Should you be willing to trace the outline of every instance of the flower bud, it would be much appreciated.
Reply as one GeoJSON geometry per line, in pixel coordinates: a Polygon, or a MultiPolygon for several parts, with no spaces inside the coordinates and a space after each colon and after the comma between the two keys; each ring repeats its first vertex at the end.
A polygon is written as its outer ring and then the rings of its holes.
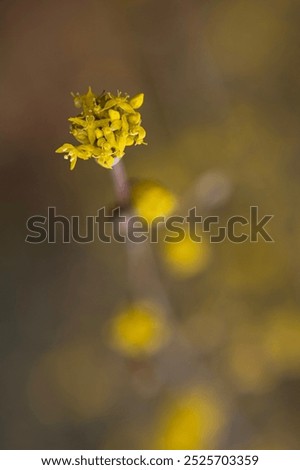
{"type": "Polygon", "coordinates": [[[144,99],[144,95],[145,94],[141,93],[134,96],[134,97],[130,99],[129,104],[133,107],[131,108],[137,109],[141,107],[143,103],[144,99]]]}

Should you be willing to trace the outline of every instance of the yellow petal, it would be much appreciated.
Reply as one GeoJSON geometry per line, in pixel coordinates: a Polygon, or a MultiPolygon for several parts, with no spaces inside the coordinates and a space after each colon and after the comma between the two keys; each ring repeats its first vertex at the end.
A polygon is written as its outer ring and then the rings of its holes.
{"type": "Polygon", "coordinates": [[[103,133],[102,130],[98,129],[96,129],[95,132],[96,138],[99,139],[102,137],[103,137],[103,133]]]}
{"type": "Polygon", "coordinates": [[[101,119],[96,121],[95,120],[94,126],[98,128],[101,127],[108,127],[110,123],[110,120],[108,119],[101,119]]]}
{"type": "Polygon", "coordinates": [[[111,145],[107,142],[105,142],[103,146],[103,148],[106,152],[110,152],[111,150],[111,145]]]}
{"type": "Polygon", "coordinates": [[[112,169],[114,161],[114,158],[111,156],[101,156],[97,159],[97,163],[105,168],[112,169]]]}
{"type": "Polygon", "coordinates": [[[106,103],[104,108],[102,109],[105,110],[109,109],[116,105],[116,101],[113,97],[113,99],[108,100],[106,103]]]}
{"type": "Polygon", "coordinates": [[[76,117],[72,117],[68,119],[68,120],[74,124],[84,127],[86,126],[86,121],[84,119],[76,117]]]}
{"type": "Polygon", "coordinates": [[[122,122],[121,119],[120,119],[113,121],[110,126],[111,131],[120,130],[122,126],[122,122]]]}
{"type": "Polygon", "coordinates": [[[119,120],[120,118],[120,114],[119,112],[112,109],[109,109],[108,114],[109,112],[109,116],[111,120],[112,121],[119,120]]]}
{"type": "Polygon", "coordinates": [[[82,144],[86,144],[89,143],[88,136],[87,138],[87,133],[83,130],[78,129],[74,128],[69,132],[76,138],[76,140],[82,144]]]}
{"type": "Polygon", "coordinates": [[[140,113],[136,112],[138,113],[130,114],[127,118],[129,123],[133,125],[139,125],[141,121],[141,117],[140,113]]]}
{"type": "Polygon", "coordinates": [[[143,103],[144,99],[144,95],[145,94],[141,93],[136,95],[132,98],[131,98],[129,102],[132,107],[132,108],[137,109],[141,107],[143,103]]]}
{"type": "Polygon", "coordinates": [[[97,142],[97,146],[99,147],[103,147],[103,146],[106,141],[107,140],[103,137],[102,137],[98,139],[97,142]]]}
{"type": "Polygon", "coordinates": [[[129,104],[125,102],[120,102],[117,104],[118,106],[119,107],[126,112],[130,114],[133,114],[134,113],[134,109],[129,104]]]}
{"type": "Polygon", "coordinates": [[[66,144],[64,144],[55,151],[57,153],[67,153],[75,148],[72,144],[64,143],[66,144]]]}
{"type": "Polygon", "coordinates": [[[81,98],[79,94],[80,93],[73,94],[75,93],[71,93],[72,96],[74,101],[74,104],[76,108],[80,108],[82,105],[81,98]]]}
{"type": "Polygon", "coordinates": [[[134,138],[132,136],[128,136],[126,140],[126,146],[130,146],[134,144],[134,138]]]}
{"type": "Polygon", "coordinates": [[[87,131],[88,137],[90,144],[94,145],[93,144],[95,143],[96,137],[94,129],[90,128],[88,128],[87,131]]]}
{"type": "Polygon", "coordinates": [[[115,146],[116,144],[116,142],[114,134],[112,130],[108,127],[104,127],[103,129],[103,133],[108,142],[111,146],[115,146]]]}
{"type": "Polygon", "coordinates": [[[120,153],[123,153],[124,149],[126,145],[126,142],[128,134],[126,132],[122,131],[117,141],[118,151],[119,149],[120,153]]]}
{"type": "Polygon", "coordinates": [[[127,118],[124,114],[122,117],[122,127],[124,132],[128,133],[129,127],[128,123],[127,118]]]}
{"type": "Polygon", "coordinates": [[[86,160],[92,157],[96,148],[98,148],[93,145],[87,144],[89,145],[81,145],[77,147],[77,156],[82,159],[86,160]]]}
{"type": "Polygon", "coordinates": [[[95,105],[97,106],[94,106],[93,110],[94,114],[98,117],[103,113],[103,110],[100,105],[95,105]]]}
{"type": "Polygon", "coordinates": [[[138,133],[138,138],[139,140],[143,140],[145,138],[146,134],[146,132],[144,128],[140,126],[137,127],[138,133]]]}
{"type": "Polygon", "coordinates": [[[70,160],[70,170],[73,170],[75,167],[77,161],[77,157],[75,156],[73,156],[70,160]]]}

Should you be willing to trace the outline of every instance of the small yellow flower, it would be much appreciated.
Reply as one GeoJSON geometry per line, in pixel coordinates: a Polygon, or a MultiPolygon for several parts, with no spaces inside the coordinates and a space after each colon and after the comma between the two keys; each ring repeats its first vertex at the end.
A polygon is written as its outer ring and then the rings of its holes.
{"type": "Polygon", "coordinates": [[[158,421],[154,444],[155,448],[167,450],[186,450],[210,448],[214,445],[217,436],[225,422],[225,413],[220,401],[214,392],[204,387],[199,387],[185,390],[176,396],[170,397],[162,410],[161,415],[158,421]]]}
{"type": "Polygon", "coordinates": [[[70,165],[71,171],[75,167],[77,160],[77,158],[82,158],[80,159],[86,160],[90,158],[93,150],[90,145],[80,145],[76,147],[71,144],[64,144],[64,145],[60,147],[55,151],[58,153],[66,153],[65,157],[66,159],[70,158],[70,165]]]}
{"type": "Polygon", "coordinates": [[[119,93],[115,96],[108,92],[104,92],[99,96],[95,95],[89,86],[88,92],[84,95],[76,94],[72,94],[75,107],[83,109],[78,116],[69,118],[71,125],[70,132],[81,145],[76,147],[71,144],[65,144],[55,151],[58,153],[65,153],[65,158],[70,160],[70,170],[74,169],[78,158],[84,160],[92,158],[101,166],[111,169],[118,159],[124,156],[126,146],[145,144],[144,140],[146,136],[146,131],[141,125],[141,114],[135,110],[142,106],[145,94],[141,93],[131,98],[126,94],[119,93]]]}
{"type": "Polygon", "coordinates": [[[161,312],[152,304],[141,302],[137,302],[129,305],[120,311],[114,318],[111,323],[110,332],[111,341],[113,346],[127,356],[132,357],[147,355],[154,353],[163,346],[167,338],[167,329],[165,321],[161,312]]]}
{"type": "Polygon", "coordinates": [[[142,181],[134,184],[132,188],[132,203],[137,215],[144,217],[151,224],[155,218],[160,216],[164,216],[166,217],[172,213],[176,206],[176,199],[175,195],[161,184],[151,181],[142,181]]]}
{"type": "Polygon", "coordinates": [[[165,262],[171,271],[181,277],[190,277],[204,270],[207,266],[210,259],[210,248],[207,241],[202,238],[201,242],[193,241],[187,233],[182,241],[164,243],[163,250],[163,255],[165,262]]]}

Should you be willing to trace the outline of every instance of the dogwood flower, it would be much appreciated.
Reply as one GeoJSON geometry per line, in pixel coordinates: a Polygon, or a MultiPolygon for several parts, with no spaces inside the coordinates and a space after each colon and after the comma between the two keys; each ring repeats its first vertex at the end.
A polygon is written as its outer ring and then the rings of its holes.
{"type": "Polygon", "coordinates": [[[146,131],[141,125],[141,115],[137,110],[142,106],[144,99],[144,93],[138,94],[131,98],[129,95],[118,92],[116,96],[109,92],[103,92],[100,96],[95,95],[89,86],[88,92],[82,95],[78,94],[72,94],[75,107],[81,108],[81,113],[74,117],[69,117],[70,127],[70,132],[80,145],[76,146],[66,143],[57,149],[55,153],[65,153],[65,159],[70,160],[70,169],[73,170],[77,162],[78,158],[85,160],[93,158],[98,164],[106,168],[112,168],[124,155],[126,146],[145,144],[144,139],[146,135],[146,131]]]}

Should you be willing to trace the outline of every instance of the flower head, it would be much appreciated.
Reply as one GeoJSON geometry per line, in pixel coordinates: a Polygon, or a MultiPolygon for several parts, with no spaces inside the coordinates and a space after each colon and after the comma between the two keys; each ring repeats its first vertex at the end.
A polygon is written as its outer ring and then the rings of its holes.
{"type": "Polygon", "coordinates": [[[180,277],[191,277],[204,270],[208,265],[210,260],[211,254],[209,245],[206,239],[203,238],[201,242],[193,241],[187,232],[182,240],[172,243],[164,243],[163,248],[163,255],[165,263],[172,272],[180,277]]]}
{"type": "Polygon", "coordinates": [[[145,356],[153,354],[161,348],[167,340],[168,334],[168,329],[163,315],[156,306],[148,303],[139,301],[128,305],[119,311],[112,321],[110,329],[110,334],[112,345],[118,350],[128,357],[134,357],[145,356]]]}
{"type": "Polygon", "coordinates": [[[132,187],[132,202],[137,214],[143,217],[151,224],[155,218],[163,216],[166,217],[172,213],[176,206],[177,201],[174,194],[161,184],[151,180],[137,181],[132,187]]]}
{"type": "Polygon", "coordinates": [[[188,388],[170,396],[162,409],[156,426],[154,447],[159,449],[172,450],[181,450],[185,449],[189,450],[203,448],[212,448],[217,442],[218,435],[226,422],[226,408],[215,391],[204,385],[202,386],[188,388]]]}
{"type": "Polygon", "coordinates": [[[141,93],[131,98],[126,94],[119,93],[115,96],[109,92],[104,92],[100,95],[96,96],[89,87],[88,91],[85,95],[73,94],[74,104],[76,108],[81,108],[81,113],[75,117],[70,117],[70,132],[80,144],[76,146],[67,143],[58,148],[56,152],[65,154],[65,158],[70,160],[70,169],[73,170],[76,164],[78,158],[85,160],[92,158],[100,165],[106,168],[111,168],[124,154],[127,146],[144,144],[144,139],[146,135],[146,131],[141,125],[141,115],[137,110],[142,106],[145,94],[141,93]]]}

